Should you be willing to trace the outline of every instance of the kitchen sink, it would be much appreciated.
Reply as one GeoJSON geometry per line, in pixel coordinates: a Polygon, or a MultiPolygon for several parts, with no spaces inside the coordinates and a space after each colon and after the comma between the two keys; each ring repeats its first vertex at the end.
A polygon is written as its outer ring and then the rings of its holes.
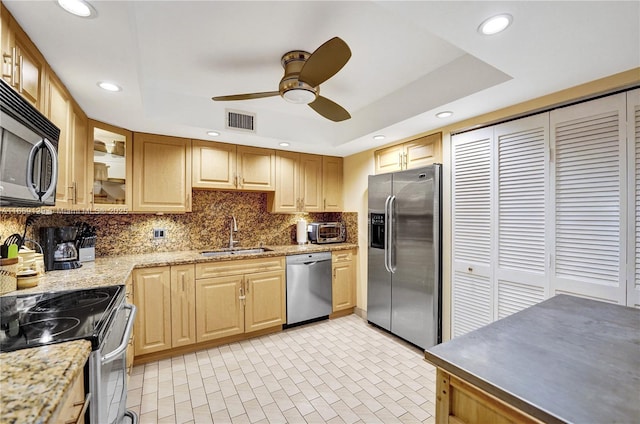
{"type": "Polygon", "coordinates": [[[213,256],[234,255],[256,254],[273,251],[272,249],[264,248],[235,248],[233,249],[222,249],[218,250],[206,251],[201,252],[202,256],[209,257],[213,256]]]}

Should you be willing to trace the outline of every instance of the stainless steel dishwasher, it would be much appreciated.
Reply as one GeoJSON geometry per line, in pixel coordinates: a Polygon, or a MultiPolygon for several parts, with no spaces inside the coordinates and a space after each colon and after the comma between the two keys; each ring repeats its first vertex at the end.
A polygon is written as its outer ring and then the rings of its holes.
{"type": "Polygon", "coordinates": [[[295,255],[286,257],[286,270],[287,288],[286,292],[287,314],[287,326],[311,320],[328,317],[332,310],[332,295],[331,252],[326,252],[295,255]]]}

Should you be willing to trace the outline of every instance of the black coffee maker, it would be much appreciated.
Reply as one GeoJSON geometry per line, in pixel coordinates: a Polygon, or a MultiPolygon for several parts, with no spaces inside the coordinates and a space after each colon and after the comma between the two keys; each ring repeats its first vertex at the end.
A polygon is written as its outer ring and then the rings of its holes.
{"type": "Polygon", "coordinates": [[[82,266],[78,259],[78,252],[76,248],[75,241],[77,234],[77,227],[67,226],[69,227],[44,227],[40,229],[40,237],[46,271],[75,269],[82,266]]]}

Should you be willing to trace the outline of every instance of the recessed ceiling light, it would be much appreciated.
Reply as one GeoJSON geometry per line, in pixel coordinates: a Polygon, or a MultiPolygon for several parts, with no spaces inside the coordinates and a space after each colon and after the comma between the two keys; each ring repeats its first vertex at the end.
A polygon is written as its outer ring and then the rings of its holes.
{"type": "Polygon", "coordinates": [[[207,135],[214,137],[219,136],[220,134],[219,132],[215,131],[209,131],[208,130],[207,135]]]}
{"type": "Polygon", "coordinates": [[[286,142],[281,142],[280,141],[279,146],[283,147],[287,147],[290,146],[290,143],[286,142]]]}
{"type": "Polygon", "coordinates": [[[57,0],[58,5],[68,12],[72,14],[80,17],[87,18],[95,17],[97,14],[96,10],[88,3],[83,0],[57,0]]]}
{"type": "Polygon", "coordinates": [[[107,91],[116,92],[122,91],[121,87],[114,83],[103,81],[97,84],[99,87],[107,91]]]}
{"type": "Polygon", "coordinates": [[[375,140],[381,140],[385,139],[385,136],[383,135],[374,135],[373,138],[375,140]]]}
{"type": "Polygon", "coordinates": [[[503,31],[512,23],[513,17],[509,14],[500,14],[489,18],[482,22],[478,28],[479,32],[484,35],[493,35],[503,31]]]}
{"type": "Polygon", "coordinates": [[[453,112],[449,111],[444,111],[437,113],[435,116],[438,118],[447,118],[453,115],[453,112]]]}

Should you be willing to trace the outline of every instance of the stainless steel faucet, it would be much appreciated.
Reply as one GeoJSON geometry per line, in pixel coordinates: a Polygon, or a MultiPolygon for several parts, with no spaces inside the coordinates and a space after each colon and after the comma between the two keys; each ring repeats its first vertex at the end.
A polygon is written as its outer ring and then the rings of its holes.
{"type": "Polygon", "coordinates": [[[240,242],[233,239],[233,233],[238,231],[237,222],[235,217],[231,215],[230,226],[230,230],[229,247],[230,249],[234,248],[235,244],[237,244],[240,242]]]}

